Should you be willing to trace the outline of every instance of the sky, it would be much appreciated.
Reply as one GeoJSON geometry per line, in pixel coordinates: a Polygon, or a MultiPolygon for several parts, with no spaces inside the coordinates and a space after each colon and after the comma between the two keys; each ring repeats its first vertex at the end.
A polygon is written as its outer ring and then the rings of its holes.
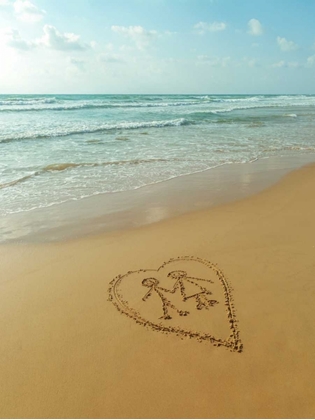
{"type": "Polygon", "coordinates": [[[315,94],[315,0],[0,0],[0,94],[53,93],[156,94],[160,93],[259,94],[315,94]]]}

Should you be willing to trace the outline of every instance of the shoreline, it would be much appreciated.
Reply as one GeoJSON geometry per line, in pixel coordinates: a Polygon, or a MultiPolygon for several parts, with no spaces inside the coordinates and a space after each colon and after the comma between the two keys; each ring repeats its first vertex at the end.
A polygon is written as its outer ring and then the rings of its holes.
{"type": "Polygon", "coordinates": [[[40,209],[12,214],[2,217],[0,221],[0,243],[33,242],[55,242],[69,240],[91,235],[119,230],[132,229],[175,217],[179,215],[210,208],[230,202],[236,201],[258,193],[276,183],[286,174],[305,165],[315,161],[315,154],[295,154],[289,153],[285,155],[262,158],[250,163],[222,165],[211,169],[174,178],[128,191],[101,194],[76,201],[71,201],[40,209]]]}
{"type": "Polygon", "coordinates": [[[313,391],[315,383],[314,259],[315,163],[287,174],[281,181],[255,195],[200,211],[192,212],[135,229],[123,230],[83,237],[64,242],[0,244],[1,271],[0,286],[0,326],[2,337],[0,345],[0,385],[1,399],[0,416],[6,418],[313,418],[315,413],[313,391]],[[155,277],[165,289],[171,289],[170,276],[175,273],[186,273],[194,279],[193,290],[201,280],[212,293],[208,311],[194,298],[184,301],[179,293],[168,296],[174,307],[167,306],[171,319],[162,319],[163,313],[159,298],[154,294],[144,301],[143,297],[155,277]],[[234,351],[238,338],[244,346],[242,352],[234,351]],[[232,312],[232,348],[229,324],[232,312]],[[190,313],[180,317],[177,308],[190,313]],[[228,285],[223,294],[220,282],[228,285]]]}

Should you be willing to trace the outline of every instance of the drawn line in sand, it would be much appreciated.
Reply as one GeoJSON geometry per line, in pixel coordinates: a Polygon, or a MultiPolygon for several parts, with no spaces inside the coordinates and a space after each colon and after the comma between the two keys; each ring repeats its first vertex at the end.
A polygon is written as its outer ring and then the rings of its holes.
{"type": "Polygon", "coordinates": [[[141,269],[137,271],[130,271],[123,275],[118,275],[110,283],[108,300],[112,302],[118,311],[132,319],[137,323],[158,332],[167,333],[173,333],[182,338],[186,337],[196,339],[200,342],[207,341],[216,346],[222,346],[227,348],[231,351],[242,352],[243,346],[239,337],[239,333],[232,294],[232,289],[222,271],[214,264],[201,258],[190,256],[169,259],[157,269],[141,269]],[[170,325],[171,320],[180,321],[181,317],[188,317],[193,320],[196,313],[204,310],[209,311],[209,316],[205,318],[207,322],[206,331],[200,331],[181,326],[170,325]],[[228,338],[218,338],[211,332],[212,310],[223,305],[226,307],[222,315],[227,321],[228,338]],[[127,300],[129,294],[135,293],[135,289],[138,294],[136,301],[133,295],[134,302],[145,303],[147,309],[153,300],[160,313],[155,319],[151,319],[132,307],[127,300]],[[208,269],[207,276],[214,280],[189,274],[199,264],[208,269]],[[221,298],[214,299],[211,289],[219,284],[221,288],[221,298]],[[186,306],[183,310],[180,306],[185,306],[186,303],[190,305],[190,310],[186,306]],[[173,301],[176,294],[177,304],[173,301]],[[219,302],[222,297],[225,303],[219,302]]]}

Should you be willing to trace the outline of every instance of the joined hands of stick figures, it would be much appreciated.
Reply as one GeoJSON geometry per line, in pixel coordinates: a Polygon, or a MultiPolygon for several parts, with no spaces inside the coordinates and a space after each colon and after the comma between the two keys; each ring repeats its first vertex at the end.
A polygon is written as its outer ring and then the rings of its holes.
{"type": "Polygon", "coordinates": [[[165,319],[169,319],[173,318],[169,315],[168,310],[170,308],[174,309],[180,316],[185,316],[189,314],[189,312],[185,311],[178,310],[164,295],[162,292],[165,291],[165,292],[169,292],[169,290],[163,288],[158,286],[159,282],[156,278],[147,278],[142,281],[142,285],[146,287],[150,288],[146,295],[142,298],[143,301],[147,300],[151,295],[153,291],[154,292],[159,296],[162,302],[163,310],[163,315],[161,318],[165,319]]]}
{"type": "Polygon", "coordinates": [[[144,302],[151,296],[153,292],[157,294],[162,301],[163,315],[161,318],[166,319],[170,319],[172,318],[169,313],[170,308],[174,309],[180,316],[187,316],[190,312],[179,310],[165,297],[165,292],[174,294],[179,288],[183,303],[190,299],[194,298],[196,302],[196,308],[199,310],[204,309],[208,309],[219,302],[208,297],[213,294],[204,287],[195,282],[200,281],[212,283],[214,281],[193,277],[188,277],[186,271],[178,270],[169,273],[167,277],[175,281],[173,288],[170,290],[159,286],[159,282],[155,277],[147,278],[142,281],[142,285],[150,289],[142,299],[144,302]],[[186,283],[198,288],[199,292],[193,294],[188,296],[186,290],[186,283]]]}
{"type": "Polygon", "coordinates": [[[191,298],[195,298],[197,306],[196,306],[198,310],[204,309],[208,309],[218,303],[218,301],[209,298],[207,297],[213,294],[204,287],[199,285],[196,281],[201,281],[206,282],[213,283],[213,281],[194,277],[188,277],[186,271],[178,270],[177,271],[173,271],[169,273],[167,277],[172,278],[175,282],[173,289],[170,293],[174,293],[179,287],[182,298],[184,302],[191,298]],[[196,287],[200,290],[200,292],[187,296],[185,285],[185,282],[191,284],[196,287]]]}

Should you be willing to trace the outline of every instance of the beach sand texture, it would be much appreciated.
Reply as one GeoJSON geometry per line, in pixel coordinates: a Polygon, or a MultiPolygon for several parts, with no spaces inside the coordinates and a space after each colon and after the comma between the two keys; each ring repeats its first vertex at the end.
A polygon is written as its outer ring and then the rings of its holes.
{"type": "Polygon", "coordinates": [[[1,245],[0,314],[0,417],[38,417],[89,418],[112,417],[250,418],[265,417],[312,418],[315,414],[315,331],[314,314],[315,282],[315,165],[309,165],[288,175],[276,185],[254,196],[207,210],[194,212],[140,228],[58,243],[1,245]]]}

